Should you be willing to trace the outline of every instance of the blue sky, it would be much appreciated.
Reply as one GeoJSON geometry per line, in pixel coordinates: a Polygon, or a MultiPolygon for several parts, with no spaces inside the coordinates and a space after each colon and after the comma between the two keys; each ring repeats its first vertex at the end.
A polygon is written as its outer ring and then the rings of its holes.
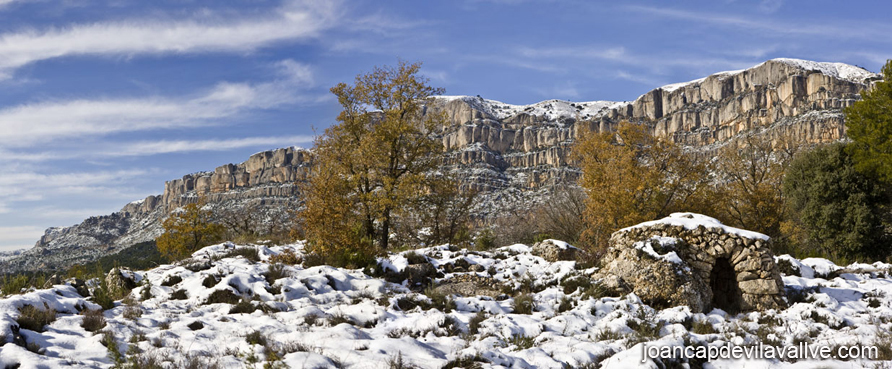
{"type": "Polygon", "coordinates": [[[294,145],[308,148],[313,134],[332,124],[339,108],[327,89],[377,65],[394,65],[399,59],[424,62],[422,72],[449,95],[477,95],[509,103],[526,104],[548,99],[628,101],[660,85],[696,79],[715,72],[749,67],[771,58],[784,57],[855,64],[876,72],[892,54],[892,22],[887,21],[892,7],[887,1],[847,3],[836,1],[628,1],[624,2],[503,0],[409,1],[333,1],[255,0],[233,1],[166,0],[0,0],[0,199],[0,251],[33,246],[46,227],[75,225],[88,216],[112,213],[131,201],[162,192],[164,181],[231,162],[240,162],[257,151],[294,145]]]}

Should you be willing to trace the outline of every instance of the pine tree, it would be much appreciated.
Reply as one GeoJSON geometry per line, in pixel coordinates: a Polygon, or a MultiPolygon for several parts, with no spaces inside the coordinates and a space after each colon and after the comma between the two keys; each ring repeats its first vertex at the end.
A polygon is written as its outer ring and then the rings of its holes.
{"type": "Polygon", "coordinates": [[[806,255],[813,254],[829,256],[842,261],[850,261],[860,258],[870,259],[887,257],[889,249],[884,225],[888,212],[885,205],[888,201],[879,182],[855,169],[856,163],[843,144],[834,144],[797,155],[788,169],[783,184],[784,192],[793,218],[802,228],[805,238],[801,243],[806,255]]]}
{"type": "Polygon", "coordinates": [[[855,162],[856,168],[863,173],[871,173],[887,183],[892,183],[892,60],[889,60],[882,70],[885,80],[876,83],[873,89],[864,92],[862,100],[845,109],[847,133],[848,137],[854,142],[848,146],[855,162]]]}
{"type": "Polygon", "coordinates": [[[394,227],[400,215],[426,185],[428,172],[437,166],[442,145],[433,134],[446,123],[442,114],[423,114],[423,106],[432,96],[442,94],[442,89],[427,86],[427,79],[418,75],[420,63],[400,62],[397,67],[376,67],[372,72],[357,76],[353,86],[342,82],[331,89],[344,110],[337,117],[338,122],[329,128],[316,140],[314,148],[315,156],[311,175],[303,190],[306,200],[301,216],[310,249],[323,256],[346,255],[362,256],[374,254],[374,249],[387,250],[394,227]]]}

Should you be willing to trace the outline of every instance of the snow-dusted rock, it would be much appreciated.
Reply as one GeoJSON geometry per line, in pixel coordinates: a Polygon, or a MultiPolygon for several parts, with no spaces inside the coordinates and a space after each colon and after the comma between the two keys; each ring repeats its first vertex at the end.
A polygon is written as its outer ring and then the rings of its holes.
{"type": "Polygon", "coordinates": [[[535,244],[532,249],[532,254],[541,257],[546,260],[551,262],[560,261],[571,261],[576,260],[576,254],[578,250],[577,248],[572,246],[565,242],[551,239],[548,239],[535,244]]]}
{"type": "Polygon", "coordinates": [[[655,306],[672,306],[687,305],[695,312],[707,312],[716,307],[733,312],[777,308],[785,306],[783,282],[769,247],[770,239],[764,235],[723,225],[714,218],[692,213],[675,213],[666,218],[644,223],[617,231],[611,236],[610,245],[604,260],[604,268],[597,273],[596,278],[612,275],[620,278],[631,286],[633,291],[644,301],[655,306]]]}
{"type": "Polygon", "coordinates": [[[119,296],[124,295],[137,286],[136,278],[134,273],[128,269],[124,268],[114,268],[110,270],[105,279],[107,285],[112,296],[119,296]]]}

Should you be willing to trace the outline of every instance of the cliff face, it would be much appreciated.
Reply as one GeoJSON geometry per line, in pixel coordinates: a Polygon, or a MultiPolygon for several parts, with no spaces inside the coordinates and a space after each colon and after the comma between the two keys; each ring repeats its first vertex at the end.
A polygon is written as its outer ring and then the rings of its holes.
{"type": "Polygon", "coordinates": [[[575,179],[579,172],[568,161],[569,147],[582,129],[599,132],[612,131],[622,120],[647,125],[653,134],[670,139],[695,151],[708,152],[731,142],[742,133],[765,135],[773,139],[785,138],[801,144],[827,142],[844,138],[845,132],[842,109],[860,99],[860,93],[878,79],[878,75],[857,67],[836,63],[819,63],[788,59],[775,59],[745,70],[719,73],[702,79],[657,88],[630,102],[573,102],[552,100],[526,106],[512,105],[476,97],[441,97],[428,109],[445,113],[453,125],[444,129],[443,144],[449,151],[447,163],[456,168],[474,168],[466,174],[467,186],[484,191],[498,191],[513,186],[528,190],[575,179]]]}
{"type": "Polygon", "coordinates": [[[215,211],[236,211],[258,207],[266,213],[283,213],[297,204],[298,189],[295,183],[306,178],[309,162],[308,151],[295,148],[283,148],[254,154],[244,163],[223,165],[210,172],[195,173],[166,182],[163,194],[151,196],[125,205],[121,210],[109,215],[92,217],[77,225],[69,227],[48,229],[34,247],[18,256],[0,262],[0,268],[12,271],[63,268],[77,263],[90,261],[141,242],[152,240],[162,233],[161,223],[170,211],[196,200],[202,195],[215,211]]]}
{"type": "MultiPolygon", "coordinates": [[[[475,211],[484,218],[502,212],[520,209],[546,199],[550,185],[574,182],[580,173],[568,160],[570,147],[581,130],[611,131],[623,120],[647,125],[655,135],[666,137],[695,151],[708,152],[731,142],[742,133],[784,137],[803,144],[839,140],[845,135],[842,109],[860,99],[860,93],[880,76],[860,68],[838,63],[818,63],[787,59],[775,59],[745,70],[719,73],[702,79],[657,88],[630,102],[575,102],[550,100],[530,105],[515,105],[469,96],[439,97],[426,107],[426,112],[444,113],[450,121],[440,134],[446,151],[444,169],[460,174],[465,188],[483,191],[475,211]]],[[[256,153],[243,163],[222,165],[211,172],[200,172],[166,182],[163,194],[128,204],[115,214],[90,218],[78,225],[65,228],[49,228],[34,248],[0,263],[0,269],[13,270],[63,267],[118,251],[133,244],[153,239],[161,233],[161,221],[171,210],[204,196],[215,210],[235,210],[258,206],[268,211],[280,213],[297,205],[299,194],[295,183],[306,178],[310,164],[310,154],[302,149],[288,148],[256,153]]]]}

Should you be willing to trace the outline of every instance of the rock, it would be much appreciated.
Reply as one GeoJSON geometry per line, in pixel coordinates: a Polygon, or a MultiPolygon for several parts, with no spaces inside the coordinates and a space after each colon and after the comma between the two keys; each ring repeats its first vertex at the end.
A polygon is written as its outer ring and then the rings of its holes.
{"type": "MultiPolygon", "coordinates": [[[[21,347],[27,348],[27,341],[25,337],[21,333],[20,326],[16,325],[10,325],[10,329],[12,333],[12,343],[21,347]]],[[[2,343],[5,344],[5,342],[2,343]]]]}
{"type": "Polygon", "coordinates": [[[70,278],[64,282],[75,288],[78,294],[84,297],[90,297],[91,295],[89,290],[86,284],[83,280],[76,278],[70,278]]]}
{"type": "Polygon", "coordinates": [[[52,276],[47,279],[43,286],[44,289],[52,288],[55,284],[56,285],[62,284],[62,280],[60,276],[57,274],[53,274],[52,276]]]}
{"type": "Polygon", "coordinates": [[[594,278],[598,279],[601,284],[601,286],[605,289],[608,296],[622,296],[632,291],[631,287],[621,278],[615,275],[609,274],[602,277],[594,278]]]}
{"type": "Polygon", "coordinates": [[[107,285],[111,296],[123,296],[129,293],[129,292],[138,285],[135,281],[133,272],[128,269],[122,268],[112,268],[107,275],[105,279],[106,285],[107,285]]]}
{"type": "Polygon", "coordinates": [[[448,295],[471,296],[478,296],[476,295],[495,297],[500,295],[500,286],[496,281],[489,277],[483,277],[471,274],[460,274],[440,283],[434,290],[448,295]]]}
{"type": "Polygon", "coordinates": [[[578,249],[562,241],[554,240],[548,239],[535,244],[532,248],[532,254],[541,257],[547,261],[551,262],[562,261],[575,261],[578,249]]]}
{"type": "Polygon", "coordinates": [[[658,221],[645,223],[621,230],[611,235],[609,247],[602,262],[604,266],[595,277],[605,281],[618,280],[626,283],[632,291],[645,302],[657,308],[685,305],[690,307],[693,312],[707,312],[714,308],[719,308],[731,313],[740,311],[761,310],[785,307],[783,284],[776,264],[769,248],[770,238],[757,233],[724,226],[716,220],[702,215],[689,213],[676,213],[658,221]],[[663,236],[667,225],[685,225],[672,238],[663,236]],[[746,248],[747,244],[760,245],[752,251],[746,248]],[[745,239],[742,242],[726,242],[732,239],[745,239]],[[746,239],[759,240],[750,244],[746,239]],[[704,260],[706,252],[711,256],[704,260]]]}

